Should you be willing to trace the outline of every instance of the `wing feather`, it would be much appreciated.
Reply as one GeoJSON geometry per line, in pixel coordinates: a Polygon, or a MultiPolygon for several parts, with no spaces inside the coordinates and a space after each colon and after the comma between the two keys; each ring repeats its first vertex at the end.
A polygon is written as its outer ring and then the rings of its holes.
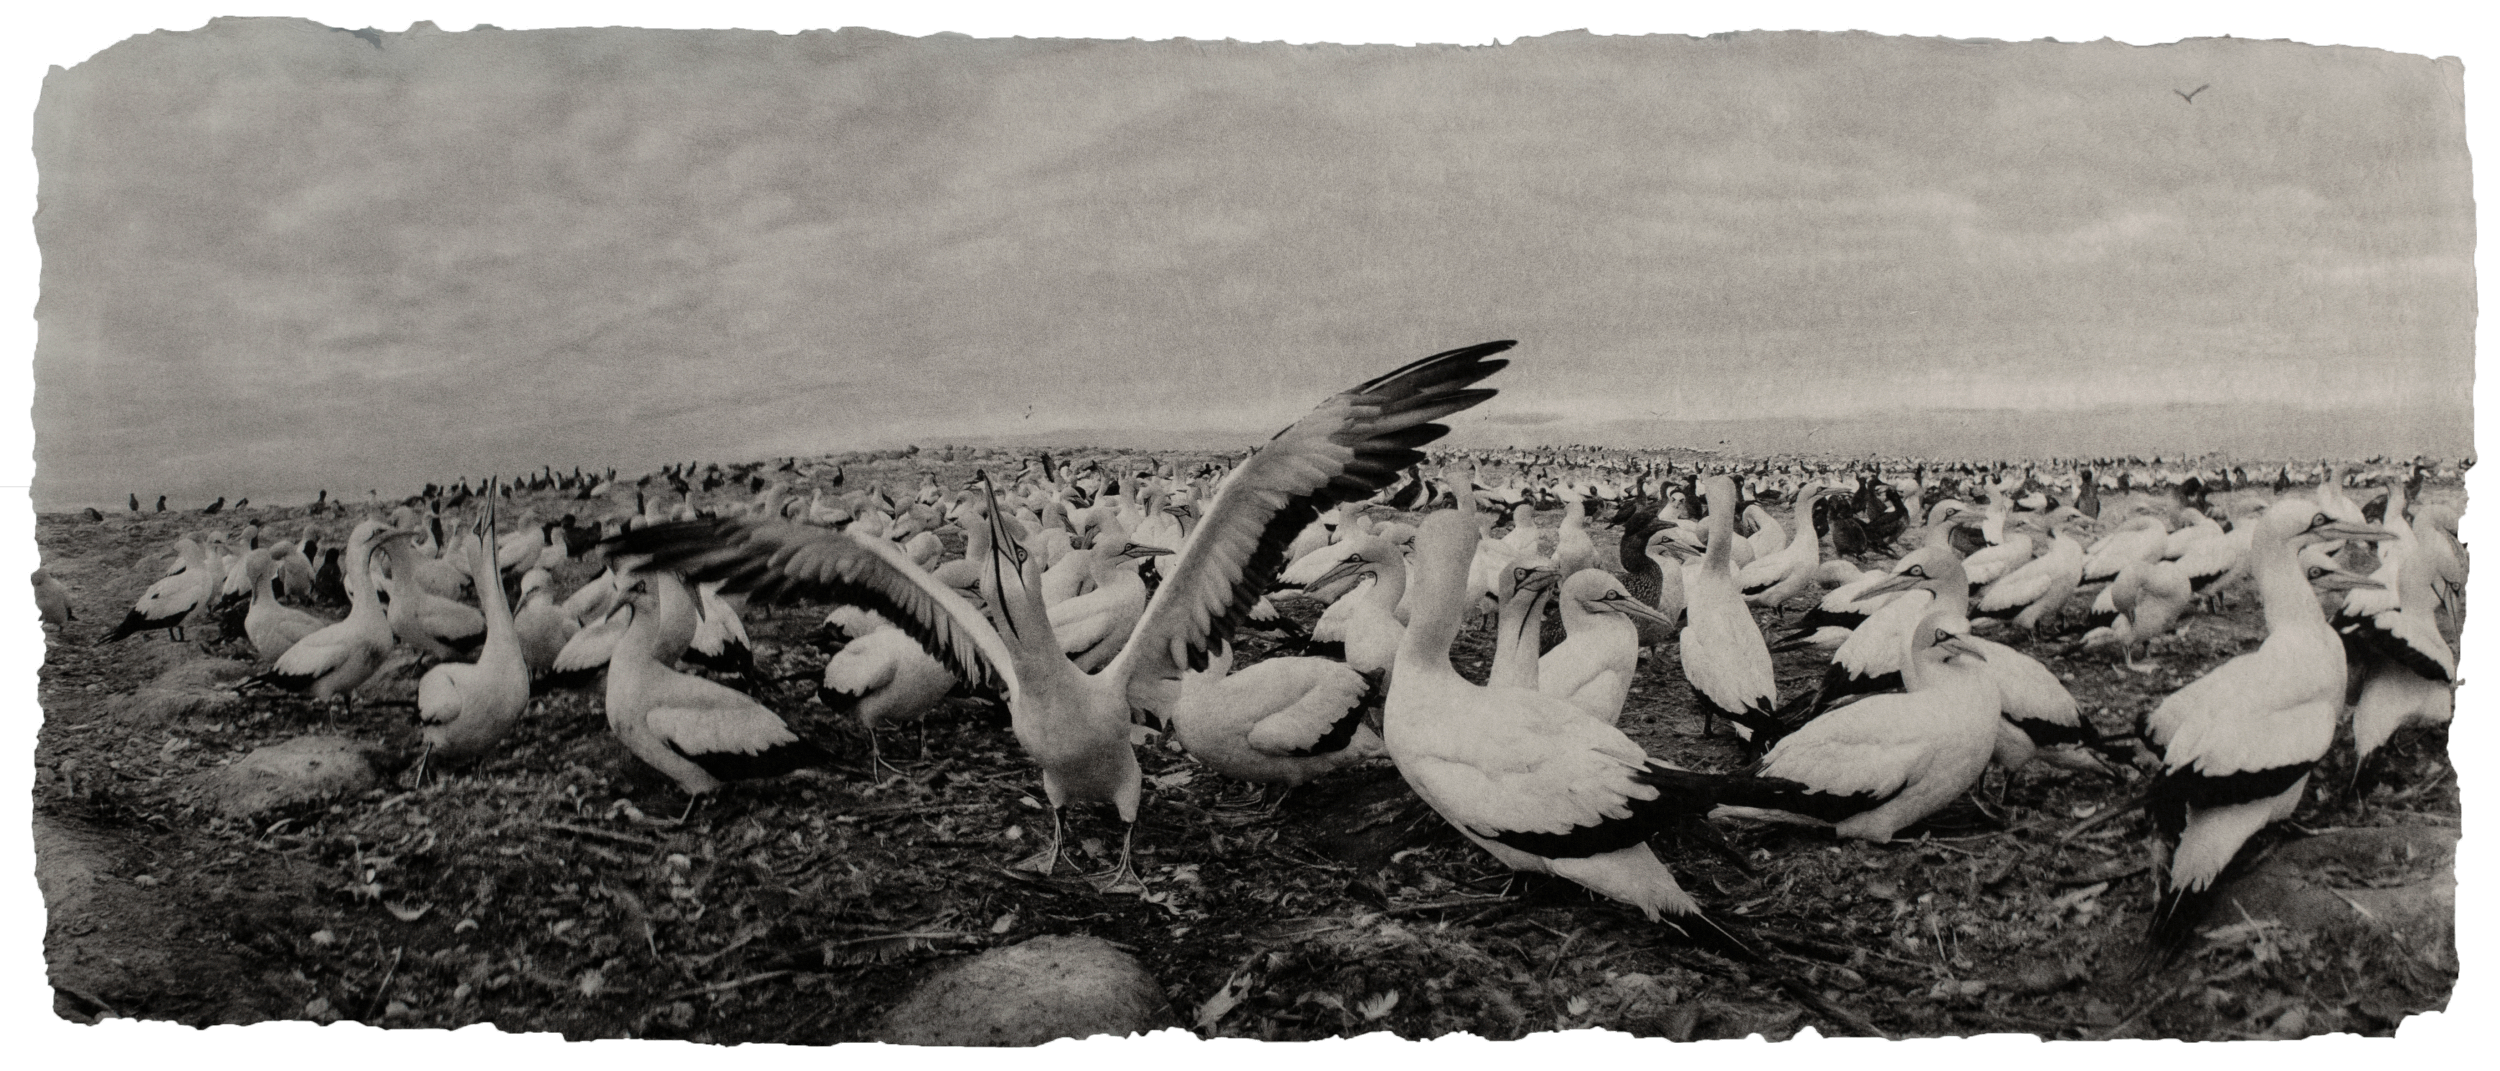
{"type": "MultiPolygon", "coordinates": [[[[1273,756],[1309,755],[1319,751],[1323,740],[1334,735],[1351,736],[1346,724],[1350,717],[1357,717],[1371,685],[1361,674],[1340,663],[1309,661],[1306,669],[1299,669],[1296,685],[1305,689],[1296,700],[1258,722],[1248,733],[1247,742],[1254,749],[1273,756]]],[[[1236,676],[1248,676],[1264,666],[1286,664],[1271,659],[1236,676]]]]}
{"type": "Polygon", "coordinates": [[[1255,603],[1276,580],[1292,541],[1330,507],[1371,497],[1423,459],[1421,447],[1444,436],[1449,428],[1430,422],[1490,399],[1493,389],[1465,389],[1506,366],[1507,361],[1490,358],[1516,344],[1502,340],[1445,352],[1410,364],[1333,397],[1257,449],[1228,475],[1119,656],[1132,684],[1131,704],[1167,712],[1184,670],[1204,668],[1207,649],[1232,637],[1255,603]]]}
{"type": "Polygon", "coordinates": [[[629,531],[604,542],[610,554],[649,555],[649,567],[680,572],[696,583],[719,581],[724,594],[746,593],[762,601],[798,596],[841,602],[876,611],[969,684],[999,683],[1012,693],[1016,687],[1012,660],[1002,639],[971,603],[911,561],[907,555],[888,541],[776,520],[718,519],[666,523],[629,531]]]}

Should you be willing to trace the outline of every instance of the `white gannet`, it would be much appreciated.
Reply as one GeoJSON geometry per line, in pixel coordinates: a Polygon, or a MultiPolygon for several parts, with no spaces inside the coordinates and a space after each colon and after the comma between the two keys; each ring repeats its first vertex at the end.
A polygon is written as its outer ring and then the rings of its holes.
{"type": "MultiPolygon", "coordinates": [[[[2161,754],[2163,768],[2148,792],[2147,807],[2157,829],[2154,860],[2158,889],[2151,930],[2157,947],[2173,951],[2183,946],[2208,909],[2214,884],[2250,836],[2296,809],[2312,767],[2329,749],[2339,722],[2347,678],[2342,642],[2327,621],[2295,552],[2307,544],[2331,540],[2376,541],[2389,533],[2364,524],[2348,500],[2332,506],[2298,496],[2279,500],[2254,522],[2250,548],[2251,572],[2269,633],[2257,650],[2231,659],[2164,699],[2144,720],[2145,736],[2161,754]]],[[[2376,582],[2339,571],[2320,579],[2329,587],[2369,587],[2376,582]]]]}

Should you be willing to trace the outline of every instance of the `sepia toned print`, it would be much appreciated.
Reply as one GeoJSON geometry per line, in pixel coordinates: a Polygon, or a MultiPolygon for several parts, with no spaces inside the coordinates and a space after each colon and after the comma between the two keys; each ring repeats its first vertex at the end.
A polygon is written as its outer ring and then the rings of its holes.
{"type": "Polygon", "coordinates": [[[2473,222],[2460,64],[2369,49],[2208,38],[2154,47],[1770,32],[1403,47],[614,29],[349,31],[284,18],[136,36],[48,79],[37,118],[36,601],[47,643],[33,808],[55,1015],[215,1024],[292,1020],[740,1043],[1003,1045],[1169,1030],[1271,1040],[1605,1029],[1676,1041],[1766,1035],[2251,1039],[2388,1033],[2452,991],[2459,785],[2446,748],[2460,674],[2472,420],[2473,222]]]}

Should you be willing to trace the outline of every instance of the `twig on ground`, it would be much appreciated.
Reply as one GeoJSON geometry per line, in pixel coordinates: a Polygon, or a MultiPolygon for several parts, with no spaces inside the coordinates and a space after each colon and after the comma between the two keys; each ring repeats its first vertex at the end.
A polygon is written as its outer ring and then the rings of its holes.
{"type": "Polygon", "coordinates": [[[617,842],[656,851],[662,847],[661,843],[645,838],[562,822],[542,820],[532,823],[540,828],[617,842]]]}
{"type": "Polygon", "coordinates": [[[668,994],[659,999],[663,1001],[673,1001],[695,996],[731,991],[748,985],[784,977],[796,972],[789,970],[775,970],[763,972],[740,979],[716,983],[668,994]]]}

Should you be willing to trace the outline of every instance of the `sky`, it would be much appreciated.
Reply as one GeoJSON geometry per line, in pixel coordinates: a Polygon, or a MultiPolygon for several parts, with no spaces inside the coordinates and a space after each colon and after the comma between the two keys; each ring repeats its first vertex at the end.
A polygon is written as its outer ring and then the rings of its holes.
{"type": "MultiPolygon", "coordinates": [[[[2264,429],[2299,423],[2323,451],[2470,450],[2473,214],[2459,63],[2369,49],[2216,39],[2153,47],[1794,34],[1624,37],[1565,33],[1462,48],[906,37],[877,32],[498,31],[349,33],[295,20],[225,20],[130,39],[46,80],[35,122],[43,261],[34,411],[39,509],[119,504],[126,493],[297,499],[548,465],[640,471],[662,463],[1137,427],[1251,444],[1336,390],[1433,351],[1497,337],[1521,340],[1496,401],[1462,418],[1455,442],[1558,441],[1652,420],[1790,422],[1897,422],[1911,450],[1935,413],[2083,411],[2203,404],[2214,450],[2276,442],[2264,429]]],[[[2106,453],[2142,448],[2136,421],[2112,420],[2106,453]]]]}

